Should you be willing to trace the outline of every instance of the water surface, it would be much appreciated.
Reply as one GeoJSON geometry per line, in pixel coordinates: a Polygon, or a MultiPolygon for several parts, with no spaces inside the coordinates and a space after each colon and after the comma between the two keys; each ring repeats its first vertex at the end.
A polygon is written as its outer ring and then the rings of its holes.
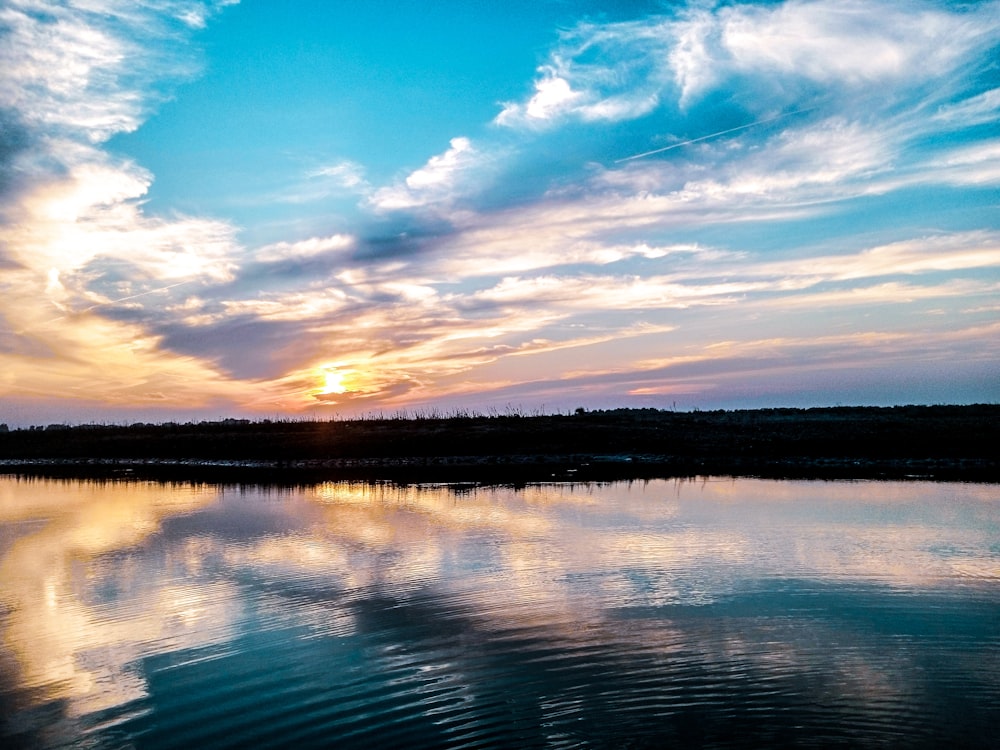
{"type": "Polygon", "coordinates": [[[1000,720],[1000,493],[995,485],[906,482],[807,482],[716,479],[594,485],[556,484],[514,488],[332,484],[290,489],[123,482],[0,479],[0,745],[7,747],[165,748],[280,747],[577,747],[942,746],[993,747],[1000,720]]]}

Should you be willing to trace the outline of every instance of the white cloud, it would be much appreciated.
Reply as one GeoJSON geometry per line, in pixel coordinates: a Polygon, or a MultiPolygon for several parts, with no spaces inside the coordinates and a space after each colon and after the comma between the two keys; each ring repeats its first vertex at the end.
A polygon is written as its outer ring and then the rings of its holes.
{"type": "Polygon", "coordinates": [[[849,0],[833,3],[811,0],[794,0],[773,6],[726,6],[714,14],[700,13],[681,24],[681,42],[672,58],[682,91],[681,104],[686,105],[730,75],[778,76],[811,81],[837,90],[890,84],[897,86],[943,76],[995,34],[1000,24],[995,4],[988,3],[970,12],[952,12],[921,2],[902,3],[849,0]]]}
{"type": "Polygon", "coordinates": [[[467,137],[452,138],[449,147],[443,154],[432,156],[424,166],[412,172],[401,181],[373,192],[369,199],[370,205],[377,210],[392,210],[412,208],[438,203],[447,204],[455,197],[460,184],[468,174],[483,167],[486,163],[486,156],[475,149],[467,137]]]}
{"type": "Polygon", "coordinates": [[[552,67],[546,66],[540,69],[542,77],[534,83],[535,93],[526,104],[508,103],[496,118],[496,123],[500,125],[513,125],[552,120],[570,110],[582,97],[581,92],[574,91],[566,80],[558,75],[552,67]]]}
{"type": "Polygon", "coordinates": [[[223,222],[194,218],[162,219],[145,216],[142,203],[153,176],[133,162],[109,156],[96,145],[117,133],[135,129],[157,100],[152,81],[172,82],[192,72],[190,52],[173,54],[171,46],[185,39],[175,22],[189,24],[196,16],[202,20],[227,2],[160,1],[123,3],[115,0],[89,0],[69,4],[36,0],[14,0],[0,10],[0,20],[7,30],[0,40],[0,100],[32,134],[29,148],[16,156],[15,170],[26,177],[19,190],[8,195],[6,212],[17,219],[0,228],[7,255],[39,278],[55,267],[65,282],[97,260],[133,267],[139,278],[222,280],[230,278],[233,256],[240,251],[233,239],[235,231],[223,222]]]}
{"type": "Polygon", "coordinates": [[[338,199],[364,198],[370,195],[372,188],[366,177],[364,166],[351,160],[340,160],[305,172],[273,190],[259,194],[252,198],[243,198],[242,203],[252,205],[266,205],[277,203],[299,205],[338,199]]]}
{"type": "Polygon", "coordinates": [[[687,203],[709,202],[716,205],[742,206],[749,216],[752,209],[748,202],[757,205],[762,201],[800,207],[880,191],[878,177],[890,174],[899,145],[892,133],[864,126],[838,116],[783,131],[765,143],[749,150],[723,154],[721,163],[712,168],[710,177],[697,176],[686,182],[675,196],[687,203]]]}
{"type": "Polygon", "coordinates": [[[463,167],[475,153],[468,138],[458,137],[451,140],[449,149],[441,155],[431,157],[426,166],[411,173],[405,180],[407,187],[415,191],[436,189],[450,186],[454,180],[455,173],[463,167]]]}
{"type": "Polygon", "coordinates": [[[94,1],[68,4],[41,0],[12,0],[0,9],[0,24],[6,31],[0,38],[0,103],[14,110],[28,126],[47,128],[98,144],[116,133],[135,130],[156,101],[148,84],[153,80],[191,76],[194,70],[190,56],[162,54],[162,45],[175,40],[178,34],[170,28],[170,19],[176,19],[189,26],[200,27],[217,7],[233,3],[229,0],[219,2],[159,1],[122,3],[114,0],[94,1]]]}
{"type": "Polygon", "coordinates": [[[956,58],[968,52],[970,41],[982,33],[970,20],[917,3],[905,4],[849,0],[833,3],[813,1],[787,3],[767,8],[747,6],[727,9],[719,14],[721,45],[736,69],[792,73],[825,83],[853,84],[912,76],[916,73],[921,78],[939,75],[950,67],[956,58]]]}
{"type": "Polygon", "coordinates": [[[693,305],[730,304],[741,295],[756,291],[768,290],[770,283],[757,281],[733,281],[702,283],[670,277],[624,277],[587,275],[561,276],[552,275],[529,278],[507,277],[494,287],[474,294],[475,299],[507,305],[543,306],[551,310],[567,311],[664,309],[689,307],[693,305]]]}
{"type": "Polygon", "coordinates": [[[585,121],[634,119],[650,112],[664,99],[674,99],[684,109],[734,75],[756,78],[740,97],[748,108],[757,110],[760,88],[768,89],[771,103],[797,101],[803,93],[795,82],[805,80],[826,93],[890,84],[897,86],[943,76],[996,35],[1000,21],[994,2],[963,12],[954,12],[921,2],[790,0],[784,3],[764,5],[725,5],[710,12],[698,6],[677,16],[607,24],[584,24],[563,34],[546,64],[539,67],[533,95],[524,103],[506,103],[494,122],[506,126],[540,127],[571,116],[585,121]]]}
{"type": "Polygon", "coordinates": [[[425,271],[447,278],[493,277],[543,269],[609,265],[632,258],[700,257],[715,251],[694,244],[639,242],[624,242],[605,236],[634,225],[630,213],[631,199],[595,197],[590,199],[542,202],[470,221],[459,232],[439,243],[437,259],[425,258],[425,271]]]}
{"type": "Polygon", "coordinates": [[[224,301],[220,303],[223,314],[207,322],[219,322],[226,317],[239,317],[248,316],[275,321],[295,321],[299,322],[314,321],[320,322],[332,316],[344,308],[348,301],[348,295],[343,290],[327,288],[321,291],[312,290],[287,294],[275,294],[259,295],[257,299],[224,301]]]}
{"type": "Polygon", "coordinates": [[[664,23],[657,21],[653,23],[632,22],[599,26],[587,24],[563,33],[558,46],[547,63],[539,67],[533,95],[525,103],[507,102],[494,121],[499,126],[539,128],[550,126],[567,117],[574,117],[587,121],[614,121],[635,118],[652,111],[659,102],[666,72],[661,60],[666,54],[664,23]]]}
{"type": "Polygon", "coordinates": [[[142,104],[138,97],[125,95],[115,84],[116,75],[133,51],[132,45],[88,23],[83,15],[61,6],[46,8],[57,20],[49,20],[24,3],[0,9],[0,23],[7,28],[0,44],[0,66],[6,71],[0,78],[0,101],[17,112],[31,126],[64,127],[83,132],[93,141],[103,140],[114,133],[134,129],[140,120],[142,104]]]}
{"type": "Polygon", "coordinates": [[[367,188],[368,184],[366,180],[364,167],[356,162],[349,160],[345,160],[317,169],[308,175],[312,178],[325,178],[335,186],[348,190],[363,190],[367,188]]]}
{"type": "Polygon", "coordinates": [[[317,237],[295,242],[279,242],[262,247],[255,252],[255,257],[259,260],[265,262],[276,262],[285,260],[304,259],[341,251],[353,247],[356,242],[355,237],[344,234],[335,234],[327,237],[317,237]]]}
{"type": "Polygon", "coordinates": [[[95,151],[89,160],[73,166],[65,178],[44,183],[21,197],[18,213],[25,221],[0,229],[0,236],[12,257],[26,269],[36,269],[39,274],[55,268],[65,275],[84,270],[94,264],[128,266],[136,279],[222,281],[231,278],[234,258],[242,251],[234,240],[235,230],[225,223],[206,219],[178,218],[170,221],[145,216],[137,199],[145,194],[149,181],[148,173],[127,162],[113,162],[95,151]]]}
{"type": "Polygon", "coordinates": [[[178,3],[174,12],[177,18],[190,27],[196,29],[204,28],[209,17],[219,8],[239,4],[240,0],[214,0],[208,3],[186,0],[187,1],[178,3]]]}
{"type": "Polygon", "coordinates": [[[933,119],[949,123],[955,123],[967,126],[993,122],[997,120],[1000,113],[1000,88],[995,88],[955,103],[942,104],[933,116],[933,119]]]}
{"type": "Polygon", "coordinates": [[[944,182],[957,185],[979,185],[1000,183],[1000,139],[968,146],[963,146],[951,149],[931,161],[926,165],[932,176],[944,182]]]}
{"type": "MultiPolygon", "coordinates": [[[[974,231],[961,233],[917,238],[875,247],[853,256],[845,257],[837,256],[811,259],[795,264],[799,274],[821,273],[834,279],[845,280],[903,274],[916,274],[937,271],[954,271],[979,268],[1000,267],[1000,235],[989,232],[974,231]]],[[[765,273],[770,269],[765,264],[760,270],[765,273]]]]}
{"type": "Polygon", "coordinates": [[[713,64],[713,53],[710,46],[715,40],[711,37],[717,36],[716,19],[709,13],[702,11],[693,14],[677,24],[673,31],[676,41],[667,58],[667,62],[672,70],[674,80],[680,90],[679,102],[685,107],[697,94],[710,88],[717,80],[719,76],[718,66],[713,64]]]}

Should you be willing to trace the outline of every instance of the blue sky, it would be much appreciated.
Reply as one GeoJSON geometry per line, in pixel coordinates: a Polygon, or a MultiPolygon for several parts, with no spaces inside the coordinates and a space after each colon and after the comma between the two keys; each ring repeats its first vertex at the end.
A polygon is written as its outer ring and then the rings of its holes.
{"type": "Polygon", "coordinates": [[[0,420],[10,423],[293,415],[324,416],[423,410],[641,406],[696,408],[996,401],[1000,395],[1000,190],[1000,2],[510,2],[157,2],[4,0],[0,12],[0,420]]]}

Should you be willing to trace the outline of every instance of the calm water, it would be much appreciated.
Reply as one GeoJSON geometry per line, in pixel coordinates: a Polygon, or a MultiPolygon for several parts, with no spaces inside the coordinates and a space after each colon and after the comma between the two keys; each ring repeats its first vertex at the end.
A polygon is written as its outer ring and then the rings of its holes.
{"type": "Polygon", "coordinates": [[[996,746],[1000,718],[1000,487],[964,484],[710,480],[498,489],[328,484],[297,490],[74,481],[0,479],[0,746],[36,748],[397,747],[938,746],[996,746]]]}

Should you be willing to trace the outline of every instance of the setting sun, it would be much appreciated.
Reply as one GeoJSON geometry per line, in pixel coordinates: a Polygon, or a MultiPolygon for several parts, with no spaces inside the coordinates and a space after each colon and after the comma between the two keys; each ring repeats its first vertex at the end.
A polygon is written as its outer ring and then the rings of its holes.
{"type": "Polygon", "coordinates": [[[347,391],[344,381],[345,373],[335,370],[329,370],[324,373],[324,385],[321,394],[340,394],[347,391]]]}

